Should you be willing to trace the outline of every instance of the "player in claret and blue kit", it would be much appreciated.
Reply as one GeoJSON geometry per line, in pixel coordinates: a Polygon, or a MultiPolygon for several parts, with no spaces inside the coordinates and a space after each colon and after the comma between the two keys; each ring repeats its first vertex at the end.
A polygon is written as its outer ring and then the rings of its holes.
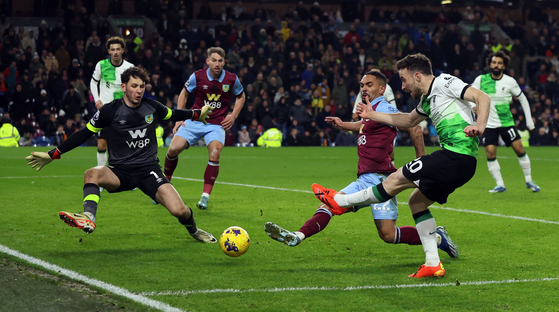
{"type": "Polygon", "coordinates": [[[189,119],[205,122],[212,110],[209,106],[199,110],[171,110],[160,103],[143,97],[145,86],[149,79],[148,73],[143,68],[131,67],[121,74],[121,86],[124,96],[109,103],[105,103],[89,122],[85,128],[76,132],[59,146],[47,153],[41,152],[34,152],[26,158],[32,167],[37,167],[37,171],[54,159],[59,159],[61,155],[81,145],[94,134],[102,130],[106,131],[111,140],[109,165],[92,167],[85,172],[83,192],[84,196],[83,204],[84,214],[60,212],[59,217],[70,226],[82,229],[86,233],[94,232],[97,208],[100,198],[99,186],[111,193],[131,190],[136,187],[162,205],[185,226],[191,236],[197,240],[206,243],[213,243],[217,242],[213,235],[197,228],[190,208],[185,205],[176,190],[162,173],[157,154],[156,128],[159,120],[168,120],[175,121],[189,119]]]}
{"type": "Polygon", "coordinates": [[[209,160],[204,175],[204,184],[202,196],[196,207],[203,209],[207,209],[209,198],[219,172],[219,164],[221,152],[225,141],[225,132],[232,127],[244,104],[245,96],[242,85],[236,75],[223,69],[225,57],[225,51],[218,47],[212,47],[207,50],[207,62],[208,68],[199,70],[192,74],[186,82],[179,96],[177,107],[180,109],[185,108],[189,94],[194,92],[195,100],[192,109],[200,109],[206,106],[213,106],[213,111],[208,120],[207,124],[191,120],[177,122],[173,130],[175,134],[168,150],[165,161],[164,170],[166,176],[170,181],[177,165],[179,154],[202,138],[207,146],[209,154],[209,160]],[[227,115],[228,110],[232,99],[236,99],[232,113],[227,115]]]}

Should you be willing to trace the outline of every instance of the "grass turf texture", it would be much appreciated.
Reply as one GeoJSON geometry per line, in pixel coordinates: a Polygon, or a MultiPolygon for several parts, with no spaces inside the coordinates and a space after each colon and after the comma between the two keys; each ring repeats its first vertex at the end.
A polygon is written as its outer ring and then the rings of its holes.
{"type": "MultiPolygon", "coordinates": [[[[207,161],[207,148],[192,148],[181,155],[173,182],[186,204],[192,207],[198,226],[218,237],[226,227],[237,225],[247,230],[251,238],[251,248],[240,258],[227,257],[216,244],[201,244],[192,239],[174,217],[138,190],[114,194],[102,192],[97,218],[97,229],[91,236],[65,225],[57,218],[60,210],[75,212],[82,210],[83,171],[96,164],[95,148],[79,148],[64,155],[38,172],[26,167],[24,157],[34,150],[47,151],[43,148],[2,149],[0,156],[0,189],[2,193],[2,216],[0,222],[0,244],[54,264],[188,311],[361,311],[444,310],[461,311],[484,310],[554,311],[559,303],[559,266],[555,255],[559,254],[559,219],[557,212],[559,148],[531,147],[526,150],[532,161],[532,176],[542,191],[534,194],[527,188],[516,156],[511,148],[498,148],[498,155],[507,193],[489,194],[495,183],[487,170],[484,152],[480,150],[476,175],[469,183],[452,194],[445,205],[436,204],[432,211],[438,225],[445,225],[460,248],[460,258],[452,259],[440,251],[448,275],[442,279],[408,279],[407,275],[416,271],[425,259],[421,246],[392,245],[381,242],[368,209],[334,218],[326,230],[306,240],[298,247],[289,247],[271,240],[262,229],[267,220],[296,231],[315,211],[319,203],[311,192],[310,185],[314,182],[340,190],[356,178],[357,158],[355,148],[225,148],[222,154],[220,173],[207,210],[201,211],[194,207],[202,191],[202,180],[207,161]],[[555,223],[515,219],[509,216],[551,221],[555,223]],[[516,279],[530,282],[495,283],[516,279]],[[469,210],[492,214],[486,215],[462,210],[469,210]],[[239,290],[227,292],[215,291],[222,289],[239,290]],[[301,286],[304,290],[289,290],[301,286]],[[459,210],[438,208],[443,206],[459,210]]],[[[396,148],[396,165],[400,166],[414,158],[413,148],[396,148]]],[[[398,225],[414,225],[408,205],[400,204],[398,225]]],[[[398,196],[399,203],[405,203],[411,191],[406,191],[398,196]]],[[[159,156],[163,160],[166,149],[160,149],[159,156]]]]}

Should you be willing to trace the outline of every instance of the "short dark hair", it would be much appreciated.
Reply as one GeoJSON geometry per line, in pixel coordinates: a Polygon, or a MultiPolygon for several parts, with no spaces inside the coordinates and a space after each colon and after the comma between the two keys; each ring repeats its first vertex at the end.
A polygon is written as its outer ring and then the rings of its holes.
{"type": "Polygon", "coordinates": [[[126,44],[123,38],[122,38],[118,36],[113,36],[108,39],[105,46],[108,51],[110,49],[110,45],[115,44],[120,44],[123,50],[126,48],[126,44]]]}
{"type": "Polygon", "coordinates": [[[378,71],[371,70],[364,74],[367,75],[372,75],[376,77],[376,79],[380,81],[382,85],[386,85],[387,83],[387,77],[382,73],[378,71]]]}
{"type": "Polygon", "coordinates": [[[502,59],[506,69],[508,66],[510,61],[510,57],[507,54],[502,51],[497,51],[499,52],[489,54],[489,55],[486,60],[487,67],[488,66],[489,66],[493,57],[498,57],[502,59]]]}
{"type": "Polygon", "coordinates": [[[126,69],[121,75],[121,81],[122,83],[127,84],[130,79],[130,77],[139,78],[145,83],[147,84],[150,80],[149,73],[144,69],[140,67],[133,67],[126,69]]]}
{"type": "Polygon", "coordinates": [[[428,57],[421,53],[414,54],[408,55],[395,63],[397,70],[406,69],[413,72],[418,72],[425,75],[433,75],[432,67],[431,62],[428,57]]]}

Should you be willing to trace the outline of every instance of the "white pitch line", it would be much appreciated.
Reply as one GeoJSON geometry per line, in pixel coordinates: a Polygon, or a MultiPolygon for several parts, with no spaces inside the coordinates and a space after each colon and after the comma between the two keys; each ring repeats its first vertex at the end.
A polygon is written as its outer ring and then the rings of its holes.
{"type": "MultiPolygon", "coordinates": [[[[545,158],[534,158],[530,157],[530,160],[537,161],[552,161],[556,162],[559,161],[559,159],[555,158],[551,159],[545,158]]],[[[499,156],[498,159],[510,159],[514,160],[519,158],[516,157],[500,156],[499,156]]],[[[480,157],[483,159],[485,159],[485,157],[480,157]]]]}
{"type": "MultiPolygon", "coordinates": [[[[473,210],[452,208],[451,207],[435,206],[431,205],[430,208],[446,210],[458,212],[470,213],[479,214],[496,217],[516,219],[520,220],[537,222],[553,224],[559,225],[559,221],[553,221],[516,216],[499,214],[473,210]]],[[[312,191],[285,188],[281,188],[265,186],[245,184],[226,182],[217,181],[214,183],[220,184],[258,188],[268,189],[273,190],[278,190],[298,192],[305,193],[312,193],[312,191]]],[[[173,178],[177,179],[198,182],[203,182],[205,180],[188,178],[176,177],[173,178]]],[[[403,205],[408,205],[407,202],[398,201],[398,204],[403,205]]]]}
{"type": "MultiPolygon", "coordinates": [[[[461,209],[441,206],[430,206],[431,208],[459,212],[468,213],[479,214],[496,217],[515,219],[519,220],[536,222],[552,224],[559,225],[559,221],[552,221],[541,219],[529,218],[525,217],[492,213],[465,209],[461,209]]],[[[284,188],[266,186],[247,184],[227,182],[217,181],[214,183],[227,185],[248,187],[275,190],[289,191],[296,192],[312,194],[312,191],[284,188]]],[[[76,175],[70,175],[66,176],[33,176],[11,177],[0,177],[0,179],[30,178],[55,178],[78,177],[83,177],[76,175]]],[[[204,182],[204,180],[200,179],[187,178],[179,177],[173,177],[174,179],[190,181],[197,182],[204,182]]],[[[408,203],[406,202],[399,201],[398,204],[403,205],[408,205],[408,203]]]]}
{"type": "Polygon", "coordinates": [[[83,175],[62,175],[60,176],[14,176],[0,177],[0,179],[25,179],[44,178],[70,178],[83,177],[83,175]]]}
{"type": "Polygon", "coordinates": [[[26,261],[30,263],[58,273],[67,277],[105,290],[118,295],[159,310],[167,312],[183,312],[183,310],[173,307],[165,303],[148,298],[143,295],[133,293],[123,288],[112,285],[80,274],[74,271],[69,270],[42,260],[33,257],[22,253],[16,250],[14,250],[0,244],[0,252],[2,252],[26,261]]]}
{"type": "MultiPolygon", "coordinates": [[[[360,290],[383,289],[396,289],[413,288],[436,287],[447,287],[452,286],[457,287],[456,282],[449,283],[434,283],[412,284],[386,285],[355,286],[343,287],[297,287],[275,288],[253,289],[216,289],[204,290],[182,291],[147,292],[140,293],[141,295],[148,296],[170,296],[193,295],[202,294],[225,293],[240,293],[263,292],[269,292],[271,293],[293,291],[311,291],[316,290],[325,291],[349,291],[360,290]]],[[[496,284],[523,283],[534,282],[555,281],[559,280],[559,277],[554,277],[552,278],[516,279],[483,281],[465,282],[460,282],[459,286],[474,286],[496,284]]]]}
{"type": "MultiPolygon", "coordinates": [[[[540,219],[529,218],[517,216],[507,215],[498,214],[472,210],[463,209],[459,209],[447,207],[435,206],[430,206],[430,208],[433,208],[445,210],[455,211],[459,212],[472,213],[485,215],[497,217],[508,218],[522,220],[527,221],[531,221],[544,223],[555,224],[559,225],[559,221],[552,221],[540,219]]],[[[403,203],[397,202],[400,204],[406,204],[408,203],[403,203]]]]}

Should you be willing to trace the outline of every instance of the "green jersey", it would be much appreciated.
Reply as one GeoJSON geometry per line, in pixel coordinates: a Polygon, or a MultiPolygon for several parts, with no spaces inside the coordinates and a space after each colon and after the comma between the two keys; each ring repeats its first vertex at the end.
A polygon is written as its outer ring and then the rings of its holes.
{"type": "Polygon", "coordinates": [[[124,94],[121,88],[121,75],[125,70],[135,66],[124,59],[121,65],[115,67],[111,62],[110,59],[100,60],[96,65],[90,85],[90,89],[92,92],[93,97],[95,101],[101,100],[104,105],[113,101],[113,100],[122,98],[124,94]]]}
{"type": "MultiPolygon", "coordinates": [[[[493,79],[489,73],[477,77],[471,85],[490,95],[491,101],[490,110],[486,128],[496,129],[496,128],[516,126],[512,115],[510,111],[510,105],[513,96],[519,97],[523,94],[518,84],[515,79],[507,75],[503,74],[502,78],[498,80],[493,79]]],[[[529,117],[531,122],[531,114],[529,117]]]]}
{"type": "Polygon", "coordinates": [[[430,117],[438,133],[440,145],[445,149],[461,154],[477,157],[479,139],[476,137],[466,137],[462,130],[467,126],[476,124],[476,117],[468,101],[464,100],[464,96],[466,89],[470,86],[458,78],[454,76],[446,74],[442,74],[433,80],[427,94],[423,95],[416,109],[419,114],[430,117]]]}

